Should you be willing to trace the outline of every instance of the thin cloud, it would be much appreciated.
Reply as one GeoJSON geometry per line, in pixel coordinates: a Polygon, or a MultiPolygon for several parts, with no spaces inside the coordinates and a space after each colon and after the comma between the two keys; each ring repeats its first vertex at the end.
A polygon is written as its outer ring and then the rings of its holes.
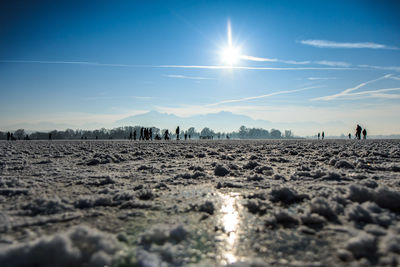
{"type": "Polygon", "coordinates": [[[245,55],[241,55],[240,58],[245,60],[259,62],[276,62],[290,64],[301,65],[305,64],[309,64],[312,62],[308,61],[302,61],[288,60],[284,60],[273,58],[269,58],[257,57],[245,55]]]}
{"type": "Polygon", "coordinates": [[[382,66],[368,65],[362,64],[364,65],[358,65],[358,67],[374,69],[381,70],[386,70],[400,72],[400,67],[398,66],[382,66]]]}
{"type": "Polygon", "coordinates": [[[383,89],[367,91],[352,93],[352,92],[364,87],[369,84],[374,83],[378,81],[391,78],[392,79],[397,79],[397,77],[393,77],[393,75],[389,74],[379,77],[379,78],[364,82],[359,84],[354,87],[348,88],[339,93],[332,95],[314,98],[310,100],[315,101],[327,101],[334,100],[338,98],[349,98],[362,96],[363,97],[367,97],[376,96],[383,92],[396,91],[399,89],[397,88],[383,89]]]}
{"type": "Polygon", "coordinates": [[[185,79],[196,80],[214,80],[214,78],[203,77],[193,76],[177,75],[162,75],[169,78],[185,79]]]}
{"type": "Polygon", "coordinates": [[[400,48],[393,46],[389,46],[387,45],[370,42],[359,42],[355,43],[345,42],[339,42],[324,40],[302,40],[298,42],[305,45],[307,45],[320,48],[340,48],[361,49],[386,49],[397,50],[400,48]]]}
{"type": "Polygon", "coordinates": [[[356,68],[331,67],[323,67],[325,68],[319,67],[261,67],[239,66],[235,66],[213,65],[157,65],[159,66],[154,66],[152,67],[159,68],[174,68],[181,69],[179,68],[190,69],[232,69],[253,70],[281,70],[285,71],[292,70],[355,70],[356,68]]]}
{"type": "MultiPolygon", "coordinates": [[[[277,62],[297,65],[316,64],[330,66],[325,68],[317,67],[260,67],[240,66],[236,66],[190,65],[158,65],[154,66],[148,65],[119,64],[84,61],[57,61],[35,60],[0,60],[0,63],[16,63],[39,64],[56,64],[79,65],[94,66],[115,67],[138,68],[176,68],[199,69],[234,69],[257,70],[360,70],[366,68],[380,70],[387,70],[400,72],[400,66],[385,66],[363,65],[352,66],[350,63],[338,61],[328,61],[324,60],[320,61],[305,61],[283,60],[272,58],[264,58],[249,56],[240,56],[250,61],[267,62],[277,62]]],[[[166,77],[175,78],[201,80],[214,79],[212,78],[178,75],[171,75],[166,77]]]]}
{"type": "Polygon", "coordinates": [[[316,64],[329,66],[334,67],[350,67],[351,65],[350,63],[339,61],[331,61],[324,60],[320,61],[315,61],[316,64]]]}
{"type": "Polygon", "coordinates": [[[275,92],[268,94],[256,96],[248,97],[239,99],[225,100],[215,103],[207,105],[208,106],[216,106],[218,105],[232,103],[243,102],[251,100],[260,99],[282,94],[288,94],[303,91],[318,88],[322,87],[320,86],[315,86],[311,87],[308,87],[299,89],[291,90],[287,90],[275,92]]]}
{"type": "Polygon", "coordinates": [[[147,96],[94,96],[90,97],[86,97],[81,99],[88,100],[104,100],[121,99],[128,99],[145,100],[149,100],[153,99],[153,97],[147,96]]]}
{"type": "Polygon", "coordinates": [[[335,77],[308,77],[307,79],[312,81],[321,80],[329,80],[338,79],[335,77]]]}
{"type": "Polygon", "coordinates": [[[50,64],[64,64],[81,65],[100,66],[119,67],[147,67],[145,66],[134,65],[124,64],[120,64],[100,63],[96,62],[78,61],[53,61],[33,60],[0,60],[0,63],[25,63],[50,64]]]}
{"type": "Polygon", "coordinates": [[[252,61],[261,62],[277,62],[278,60],[279,59],[271,58],[267,58],[257,57],[245,55],[241,55],[240,58],[241,59],[252,61]]]}

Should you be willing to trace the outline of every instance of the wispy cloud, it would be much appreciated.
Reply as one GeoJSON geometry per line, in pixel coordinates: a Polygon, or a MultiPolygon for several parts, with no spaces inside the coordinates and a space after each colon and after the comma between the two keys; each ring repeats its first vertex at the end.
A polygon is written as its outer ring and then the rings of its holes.
{"type": "Polygon", "coordinates": [[[398,66],[382,66],[368,65],[362,64],[364,65],[358,65],[358,67],[374,69],[381,70],[386,70],[400,72],[400,67],[398,66]]]}
{"type": "Polygon", "coordinates": [[[214,78],[205,77],[193,76],[177,75],[162,75],[169,78],[185,79],[196,80],[214,80],[214,78]]]}
{"type": "MultiPolygon", "coordinates": [[[[65,64],[82,65],[101,66],[120,67],[138,67],[138,65],[120,64],[100,63],[96,62],[78,61],[57,61],[37,60],[0,60],[0,63],[26,63],[51,64],[65,64]]],[[[142,66],[140,67],[144,67],[146,66],[142,66]]]]}
{"type": "Polygon", "coordinates": [[[214,106],[224,104],[242,102],[258,99],[265,98],[277,95],[294,93],[297,92],[313,89],[322,87],[320,86],[312,86],[314,87],[309,87],[298,89],[293,90],[289,90],[279,91],[267,94],[256,96],[248,97],[237,99],[225,100],[217,102],[218,103],[209,104],[206,106],[214,106]]]}
{"type": "MultiPolygon", "coordinates": [[[[240,66],[216,65],[144,65],[124,64],[104,63],[85,61],[58,61],[36,60],[0,60],[0,63],[16,63],[39,64],[58,64],[90,66],[118,67],[129,68],[175,68],[198,69],[232,69],[255,70],[284,70],[288,71],[293,70],[356,70],[367,69],[386,70],[400,72],[400,66],[387,66],[361,65],[351,65],[350,63],[339,61],[330,61],[326,60],[316,61],[306,61],[284,60],[273,58],[265,58],[250,56],[241,56],[241,58],[252,61],[261,62],[273,62],[297,65],[305,65],[312,64],[325,65],[329,67],[262,67],[240,66]]],[[[174,78],[201,80],[212,80],[213,78],[179,75],[166,75],[167,77],[174,78]]]]}
{"type": "Polygon", "coordinates": [[[312,81],[321,80],[329,80],[338,79],[335,77],[308,77],[307,79],[312,81]]]}
{"type": "Polygon", "coordinates": [[[392,88],[372,90],[359,92],[353,92],[364,87],[369,84],[371,84],[381,80],[388,79],[392,79],[399,80],[399,78],[390,74],[387,74],[376,79],[370,80],[359,84],[354,87],[348,88],[336,94],[327,96],[319,97],[310,100],[317,101],[327,101],[334,100],[339,98],[343,99],[376,98],[399,98],[399,96],[394,94],[382,94],[385,93],[395,91],[399,91],[400,88],[392,88]]]}
{"type": "Polygon", "coordinates": [[[350,63],[339,61],[331,61],[323,60],[321,61],[315,61],[314,63],[316,64],[329,66],[334,67],[350,67],[351,65],[350,63]]]}
{"type": "Polygon", "coordinates": [[[256,56],[241,55],[240,58],[245,60],[259,62],[276,62],[290,64],[301,65],[305,64],[309,64],[312,62],[308,61],[301,61],[289,60],[285,60],[274,58],[254,57],[256,56]]]}
{"type": "Polygon", "coordinates": [[[240,58],[241,59],[252,61],[261,62],[277,62],[278,60],[279,59],[271,58],[267,58],[251,56],[245,55],[241,55],[240,58]]]}
{"type": "Polygon", "coordinates": [[[179,68],[190,69],[231,69],[252,70],[280,70],[284,71],[297,70],[351,70],[356,68],[331,67],[261,67],[241,66],[237,66],[215,65],[158,65],[160,66],[155,66],[153,67],[160,68],[174,68],[181,69],[179,68]]]}
{"type": "Polygon", "coordinates": [[[105,100],[122,99],[127,99],[144,100],[149,100],[153,99],[153,97],[147,96],[93,96],[89,97],[85,97],[81,99],[88,100],[105,100]]]}
{"type": "Polygon", "coordinates": [[[343,48],[360,49],[364,48],[369,49],[388,49],[395,50],[399,49],[398,47],[381,44],[370,42],[358,42],[354,43],[346,42],[338,42],[326,40],[302,40],[298,42],[305,45],[308,45],[320,48],[343,48]]]}

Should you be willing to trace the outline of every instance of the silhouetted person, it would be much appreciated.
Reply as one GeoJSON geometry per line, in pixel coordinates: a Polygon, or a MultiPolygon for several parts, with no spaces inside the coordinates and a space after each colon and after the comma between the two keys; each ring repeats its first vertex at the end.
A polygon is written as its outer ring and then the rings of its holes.
{"type": "Polygon", "coordinates": [[[362,132],[363,136],[363,139],[366,139],[367,133],[366,129],[364,128],[362,132]]]}
{"type": "Polygon", "coordinates": [[[130,132],[129,139],[130,140],[132,141],[133,136],[132,132],[130,132]]]}
{"type": "Polygon", "coordinates": [[[322,140],[324,140],[325,135],[323,130],[322,135],[322,140]]]}
{"type": "Polygon", "coordinates": [[[9,132],[7,132],[7,141],[10,141],[11,137],[11,133],[9,132]]]}
{"type": "Polygon", "coordinates": [[[179,136],[180,130],[179,125],[176,129],[177,140],[179,140],[179,136]]]}
{"type": "Polygon", "coordinates": [[[351,133],[348,134],[349,139],[351,139],[351,133]]]}
{"type": "Polygon", "coordinates": [[[229,140],[231,138],[227,135],[226,134],[226,139],[229,140]]]}
{"type": "Polygon", "coordinates": [[[357,124],[356,131],[356,138],[360,140],[361,138],[361,133],[362,129],[360,125],[357,124]]]}
{"type": "Polygon", "coordinates": [[[167,129],[164,133],[164,140],[169,140],[169,132],[167,129]]]}
{"type": "Polygon", "coordinates": [[[134,130],[133,135],[133,140],[136,140],[137,135],[136,130],[134,130]]]}
{"type": "Polygon", "coordinates": [[[144,140],[144,130],[143,126],[140,130],[140,136],[139,140],[144,140]]]}
{"type": "Polygon", "coordinates": [[[96,140],[98,140],[98,136],[96,134],[96,140]]]}
{"type": "Polygon", "coordinates": [[[50,140],[52,140],[52,135],[53,134],[49,133],[48,138],[50,140]]]}
{"type": "Polygon", "coordinates": [[[150,140],[153,140],[153,135],[152,128],[149,129],[149,134],[150,140]]]}
{"type": "Polygon", "coordinates": [[[318,133],[318,141],[320,138],[320,133],[318,133]]]}
{"type": "Polygon", "coordinates": [[[185,131],[184,138],[186,141],[187,139],[187,133],[185,131]]]}

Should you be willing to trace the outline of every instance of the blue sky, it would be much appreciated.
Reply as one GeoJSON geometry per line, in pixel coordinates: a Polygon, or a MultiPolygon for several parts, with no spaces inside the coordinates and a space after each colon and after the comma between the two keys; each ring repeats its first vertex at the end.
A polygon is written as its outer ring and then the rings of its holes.
{"type": "Polygon", "coordinates": [[[297,123],[304,122],[304,126],[291,129],[299,135],[311,135],[323,129],[331,135],[352,132],[355,124],[360,123],[372,134],[400,133],[400,20],[398,16],[400,5],[393,1],[87,1],[19,1],[15,3],[3,1],[0,7],[0,113],[0,128],[4,130],[19,126],[34,127],[35,123],[46,122],[83,128],[111,127],[115,121],[128,116],[154,110],[185,116],[227,111],[273,122],[297,123]],[[228,23],[230,25],[234,62],[222,58],[228,47],[228,23]],[[321,129],[304,127],[309,122],[320,123],[321,129]]]}

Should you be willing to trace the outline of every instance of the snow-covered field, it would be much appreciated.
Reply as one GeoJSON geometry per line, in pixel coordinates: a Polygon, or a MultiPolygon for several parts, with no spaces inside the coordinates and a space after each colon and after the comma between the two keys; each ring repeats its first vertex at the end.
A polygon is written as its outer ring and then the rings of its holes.
{"type": "Polygon", "coordinates": [[[210,266],[230,264],[237,266],[369,266],[400,266],[400,140],[327,140],[241,141],[226,141],[133,142],[125,141],[34,141],[0,142],[0,266],[134,266],[182,266],[191,265],[210,266]]]}

